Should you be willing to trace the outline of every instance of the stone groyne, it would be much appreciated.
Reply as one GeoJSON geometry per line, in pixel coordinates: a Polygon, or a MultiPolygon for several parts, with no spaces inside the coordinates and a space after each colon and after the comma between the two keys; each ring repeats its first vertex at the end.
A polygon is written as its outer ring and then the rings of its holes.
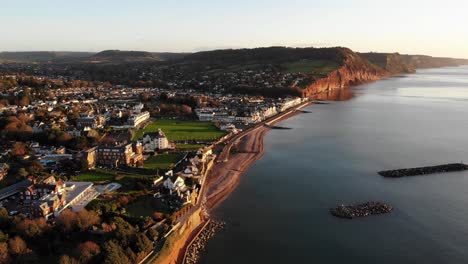
{"type": "Polygon", "coordinates": [[[460,171],[468,170],[468,165],[461,163],[454,163],[448,164],[433,166],[419,167],[414,168],[400,169],[383,171],[379,171],[378,174],[385,177],[390,177],[395,178],[408,176],[427,175],[427,174],[442,173],[460,171]]]}
{"type": "Polygon", "coordinates": [[[187,251],[184,258],[183,264],[196,264],[199,260],[200,254],[205,248],[207,242],[215,235],[218,230],[223,228],[225,224],[221,222],[210,220],[204,227],[196,236],[192,243],[188,246],[187,251]]]}
{"type": "Polygon", "coordinates": [[[334,216],[341,218],[354,219],[352,218],[364,217],[368,216],[388,213],[392,211],[393,207],[387,204],[380,202],[366,202],[366,203],[355,205],[341,205],[337,207],[330,209],[330,213],[334,216]]]}

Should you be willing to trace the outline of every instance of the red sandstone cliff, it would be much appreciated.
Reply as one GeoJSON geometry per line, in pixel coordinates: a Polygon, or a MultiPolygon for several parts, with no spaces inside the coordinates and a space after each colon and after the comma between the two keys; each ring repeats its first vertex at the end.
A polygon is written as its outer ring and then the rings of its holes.
{"type": "Polygon", "coordinates": [[[345,88],[350,86],[381,79],[381,78],[390,76],[390,73],[364,59],[350,50],[345,48],[341,48],[341,52],[343,52],[344,57],[342,66],[332,72],[328,73],[326,77],[315,80],[314,82],[304,88],[293,87],[304,97],[310,97],[322,92],[345,88]]]}

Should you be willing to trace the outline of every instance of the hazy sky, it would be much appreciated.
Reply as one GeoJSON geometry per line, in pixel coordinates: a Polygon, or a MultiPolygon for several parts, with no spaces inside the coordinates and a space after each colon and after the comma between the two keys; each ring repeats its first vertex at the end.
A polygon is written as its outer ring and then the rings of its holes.
{"type": "Polygon", "coordinates": [[[375,0],[247,0],[224,1],[220,0],[52,0],[0,0],[0,51],[35,50],[99,51],[106,49],[188,52],[211,49],[253,47],[278,45],[285,46],[345,46],[357,51],[381,51],[444,56],[468,57],[468,0],[393,0],[389,1],[375,0]]]}

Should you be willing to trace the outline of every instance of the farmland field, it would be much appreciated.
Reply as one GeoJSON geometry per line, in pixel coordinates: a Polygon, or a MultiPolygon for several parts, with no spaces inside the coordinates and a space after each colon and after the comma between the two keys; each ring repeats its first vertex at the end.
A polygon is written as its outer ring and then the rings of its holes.
{"type": "Polygon", "coordinates": [[[338,68],[339,65],[335,62],[326,60],[303,60],[298,62],[288,63],[283,65],[284,69],[285,72],[290,73],[319,74],[323,75],[328,73],[338,68]]]}

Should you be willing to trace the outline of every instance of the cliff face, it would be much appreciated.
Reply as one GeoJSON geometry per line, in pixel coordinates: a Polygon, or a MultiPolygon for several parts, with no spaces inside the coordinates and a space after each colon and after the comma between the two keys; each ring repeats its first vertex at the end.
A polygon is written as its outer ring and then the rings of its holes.
{"type": "Polygon", "coordinates": [[[163,247],[156,258],[152,263],[157,264],[175,264],[180,263],[183,258],[183,251],[186,245],[191,238],[192,232],[199,227],[204,220],[203,214],[199,208],[181,225],[182,226],[168,237],[163,247]]]}
{"type": "Polygon", "coordinates": [[[407,58],[397,53],[360,53],[359,55],[370,61],[372,63],[379,66],[392,74],[410,73],[414,73],[415,69],[414,65],[410,64],[407,58]]]}
{"type": "Polygon", "coordinates": [[[417,69],[431,68],[446,67],[452,67],[464,65],[468,65],[468,60],[466,59],[447,58],[441,57],[435,57],[420,55],[402,55],[407,64],[417,69]]]}
{"type": "Polygon", "coordinates": [[[304,89],[297,87],[291,87],[304,97],[310,97],[325,92],[340,89],[354,85],[377,80],[393,75],[409,73],[413,73],[418,69],[468,65],[468,60],[462,59],[445,58],[417,55],[401,55],[397,53],[361,53],[357,54],[346,48],[340,48],[344,58],[344,63],[336,70],[329,73],[326,77],[316,80],[304,89]]]}
{"type": "Polygon", "coordinates": [[[418,69],[430,68],[447,67],[464,65],[468,64],[468,60],[464,59],[448,58],[438,57],[434,57],[422,55],[401,55],[397,53],[360,53],[361,56],[368,60],[372,63],[381,67],[389,72],[393,74],[410,73],[414,73],[418,69]]]}
{"type": "Polygon", "coordinates": [[[364,59],[350,50],[348,49],[342,49],[343,53],[345,57],[343,65],[338,68],[338,69],[331,72],[325,77],[317,80],[309,85],[304,89],[297,88],[303,97],[310,97],[327,91],[331,91],[337,89],[342,89],[354,85],[378,80],[384,77],[390,76],[390,73],[364,59]]]}

